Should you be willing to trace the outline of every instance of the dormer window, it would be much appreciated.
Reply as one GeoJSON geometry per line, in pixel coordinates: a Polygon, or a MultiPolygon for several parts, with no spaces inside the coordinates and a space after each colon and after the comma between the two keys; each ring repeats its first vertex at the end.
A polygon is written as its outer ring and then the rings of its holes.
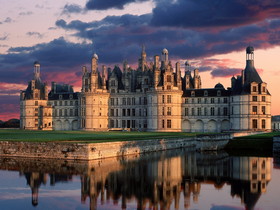
{"type": "Polygon", "coordinates": [[[221,91],[219,89],[217,92],[217,96],[221,96],[221,91]]]}
{"type": "Polygon", "coordinates": [[[115,80],[112,80],[111,82],[111,86],[114,87],[115,85],[115,80]]]}
{"type": "Polygon", "coordinates": [[[204,91],[204,96],[208,96],[208,91],[204,91]]]}
{"type": "Polygon", "coordinates": [[[195,95],[195,91],[191,91],[191,96],[194,97],[195,95]]]}
{"type": "Polygon", "coordinates": [[[73,95],[71,93],[69,97],[71,99],[73,99],[73,95]]]}
{"type": "Polygon", "coordinates": [[[266,87],[262,87],[262,92],[266,92],[266,87]]]}
{"type": "Polygon", "coordinates": [[[253,92],[257,92],[257,86],[253,86],[252,89],[253,92]]]}
{"type": "Polygon", "coordinates": [[[171,76],[169,74],[167,77],[167,82],[171,82],[171,76]]]}
{"type": "Polygon", "coordinates": [[[62,99],[62,95],[59,95],[59,99],[61,100],[62,99]]]}

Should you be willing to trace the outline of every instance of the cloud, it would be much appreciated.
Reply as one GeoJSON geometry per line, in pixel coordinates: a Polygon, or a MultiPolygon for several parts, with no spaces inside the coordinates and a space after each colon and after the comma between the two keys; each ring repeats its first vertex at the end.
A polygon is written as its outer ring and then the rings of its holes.
{"type": "Polygon", "coordinates": [[[15,118],[19,119],[20,104],[19,103],[19,96],[9,95],[3,95],[1,96],[0,105],[1,106],[0,113],[0,120],[5,121],[9,120],[10,119],[15,118]]]}
{"type": "Polygon", "coordinates": [[[81,13],[85,13],[85,11],[80,5],[74,4],[66,4],[63,8],[61,15],[62,14],[66,15],[70,16],[68,15],[75,13],[73,14],[81,13]]]}
{"type": "Polygon", "coordinates": [[[38,32],[28,32],[25,34],[31,37],[35,37],[41,39],[45,36],[44,35],[38,32]]]}
{"type": "Polygon", "coordinates": [[[215,0],[187,0],[189,1],[181,0],[174,1],[164,0],[157,0],[156,6],[153,10],[153,14],[152,25],[157,26],[165,26],[180,27],[197,28],[224,27],[228,28],[234,26],[246,25],[256,23],[272,18],[279,17],[280,11],[280,2],[276,0],[265,1],[261,0],[250,0],[246,1],[240,0],[229,0],[225,1],[215,0]]]}
{"type": "Polygon", "coordinates": [[[28,16],[33,14],[33,12],[32,11],[29,11],[25,12],[20,12],[19,15],[22,16],[28,16]]]}
{"type": "Polygon", "coordinates": [[[1,35],[0,37],[0,41],[4,41],[7,40],[9,35],[5,33],[6,34],[1,35]]]}
{"type": "Polygon", "coordinates": [[[13,22],[13,20],[9,17],[6,18],[6,19],[0,22],[0,24],[9,23],[13,22]]]}
{"type": "Polygon", "coordinates": [[[86,4],[86,8],[89,10],[105,10],[114,8],[115,9],[124,9],[124,6],[130,3],[135,3],[147,1],[149,0],[115,0],[105,0],[107,1],[101,0],[88,0],[88,2],[86,4]]]}

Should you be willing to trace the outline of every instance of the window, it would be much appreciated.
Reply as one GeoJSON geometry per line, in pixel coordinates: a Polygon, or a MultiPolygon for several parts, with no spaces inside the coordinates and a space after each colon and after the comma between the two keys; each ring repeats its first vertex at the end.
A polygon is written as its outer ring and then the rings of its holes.
{"type": "Polygon", "coordinates": [[[166,96],[162,95],[162,103],[165,103],[165,97],[166,96]]]}
{"type": "Polygon", "coordinates": [[[218,103],[220,103],[220,98],[218,98],[218,103]]]}
{"type": "Polygon", "coordinates": [[[192,116],[196,115],[195,114],[195,111],[193,107],[192,109],[192,116]]]}
{"type": "Polygon", "coordinates": [[[132,98],[132,105],[135,105],[135,98],[132,98]]]}
{"type": "Polygon", "coordinates": [[[74,110],[70,109],[70,116],[73,116],[73,111],[74,110]]]}
{"type": "Polygon", "coordinates": [[[139,111],[139,116],[142,116],[142,112],[140,108],[139,111]]]}
{"type": "Polygon", "coordinates": [[[257,92],[257,86],[253,86],[252,89],[253,92],[257,92]]]}
{"type": "Polygon", "coordinates": [[[200,116],[201,116],[201,108],[197,108],[197,115],[200,116]]]}
{"type": "Polygon", "coordinates": [[[204,115],[207,116],[208,114],[206,106],[204,109],[204,115]]]}
{"type": "Polygon", "coordinates": [[[221,91],[219,89],[217,92],[217,96],[221,96],[221,91]]]}
{"type": "Polygon", "coordinates": [[[135,109],[132,109],[132,116],[135,116],[135,109]]]}
{"type": "Polygon", "coordinates": [[[266,114],[266,107],[264,106],[261,107],[262,113],[262,114],[266,114]]]}
{"type": "Polygon", "coordinates": [[[185,116],[188,116],[189,115],[189,111],[188,108],[185,108],[185,116]]]}
{"type": "Polygon", "coordinates": [[[114,126],[114,120],[110,120],[110,127],[113,128],[114,126]]]}
{"type": "Polygon", "coordinates": [[[167,103],[171,103],[171,95],[167,95],[167,103]]]}
{"type": "Polygon", "coordinates": [[[215,108],[213,107],[211,107],[211,116],[214,116],[215,114],[215,108]]]}
{"type": "Polygon", "coordinates": [[[129,98],[127,98],[127,105],[131,105],[131,99],[129,98]]]}
{"type": "Polygon", "coordinates": [[[59,101],[59,105],[62,106],[62,101],[59,101]]]}
{"type": "Polygon", "coordinates": [[[217,114],[219,117],[220,113],[220,107],[218,107],[218,112],[217,114]]]}
{"type": "Polygon", "coordinates": [[[171,128],[171,120],[167,120],[167,128],[171,128]]]}
{"type": "Polygon", "coordinates": [[[266,127],[266,122],[263,118],[262,123],[262,129],[265,129],[266,127]]]}
{"type": "Polygon", "coordinates": [[[228,110],[225,106],[223,109],[223,115],[226,116],[228,115],[228,110]]]}
{"type": "Polygon", "coordinates": [[[209,102],[208,101],[207,98],[204,98],[204,102],[205,104],[209,102]]]}
{"type": "Polygon", "coordinates": [[[252,114],[257,114],[257,106],[252,106],[252,114]]]}
{"type": "Polygon", "coordinates": [[[122,109],[122,116],[126,116],[126,109],[122,109]]]}
{"type": "Polygon", "coordinates": [[[125,105],[126,105],[126,98],[123,98],[122,100],[122,104],[125,105]]]}
{"type": "Polygon", "coordinates": [[[169,84],[167,87],[167,90],[171,90],[171,86],[169,84]]]}
{"type": "Polygon", "coordinates": [[[38,101],[35,101],[35,106],[38,106],[38,101]]]}
{"type": "Polygon", "coordinates": [[[204,96],[208,96],[208,91],[204,91],[204,96]]]}
{"type": "Polygon", "coordinates": [[[253,119],[252,121],[253,127],[253,129],[257,129],[258,127],[257,122],[258,124],[257,119],[253,119]]]}
{"type": "Polygon", "coordinates": [[[215,100],[214,98],[211,98],[211,102],[212,104],[216,101],[215,100]]]}
{"type": "Polygon", "coordinates": [[[116,113],[115,111],[116,116],[118,116],[118,109],[116,109],[116,113]]]}
{"type": "Polygon", "coordinates": [[[126,121],[124,120],[122,120],[122,128],[125,128],[126,126],[126,121]]]}
{"type": "Polygon", "coordinates": [[[191,96],[194,97],[195,95],[195,91],[191,91],[191,96]]]}
{"type": "Polygon", "coordinates": [[[64,111],[64,116],[68,116],[68,113],[66,108],[64,111]]]}
{"type": "Polygon", "coordinates": [[[262,101],[265,102],[266,101],[266,97],[264,96],[262,96],[262,101]]]}
{"type": "Polygon", "coordinates": [[[114,116],[114,109],[111,109],[110,111],[110,115],[113,116],[114,116]]]}
{"type": "Polygon", "coordinates": [[[171,82],[171,76],[169,75],[167,75],[167,82],[171,82]]]}
{"type": "Polygon", "coordinates": [[[265,92],[266,92],[266,88],[264,87],[262,87],[262,91],[265,92]]]}
{"type": "Polygon", "coordinates": [[[167,115],[172,115],[171,112],[171,107],[167,107],[167,115]]]}
{"type": "Polygon", "coordinates": [[[127,109],[127,116],[130,116],[130,109],[127,109]]]}
{"type": "Polygon", "coordinates": [[[162,107],[162,114],[164,117],[165,113],[165,107],[162,107]]]}
{"type": "Polygon", "coordinates": [[[165,126],[165,123],[163,119],[162,121],[162,128],[166,127],[165,126]]]}
{"type": "Polygon", "coordinates": [[[112,80],[111,82],[111,86],[114,87],[115,85],[115,80],[112,80]]]}
{"type": "Polygon", "coordinates": [[[201,102],[201,98],[198,98],[197,101],[198,104],[202,103],[201,102]]]}
{"type": "Polygon", "coordinates": [[[65,106],[68,106],[68,101],[65,101],[65,106]]]}
{"type": "Polygon", "coordinates": [[[228,103],[228,99],[226,98],[224,98],[223,101],[223,103],[228,103]]]}
{"type": "Polygon", "coordinates": [[[257,96],[252,96],[252,101],[256,101],[254,102],[258,101],[258,100],[257,96]]]}
{"type": "Polygon", "coordinates": [[[62,95],[59,95],[59,99],[61,100],[62,99],[62,95]]]}
{"type": "Polygon", "coordinates": [[[70,106],[73,106],[73,101],[70,101],[70,106]]]}
{"type": "Polygon", "coordinates": [[[144,105],[147,105],[147,97],[144,97],[144,105]]]}
{"type": "Polygon", "coordinates": [[[114,105],[114,98],[111,98],[110,101],[111,105],[114,105]]]}
{"type": "Polygon", "coordinates": [[[144,80],[144,84],[147,85],[148,85],[148,79],[146,77],[144,80]]]}
{"type": "Polygon", "coordinates": [[[119,101],[117,97],[116,99],[116,105],[118,105],[118,101],[119,101]]]}
{"type": "Polygon", "coordinates": [[[186,98],[185,100],[185,104],[187,104],[188,103],[188,99],[186,98]]]}

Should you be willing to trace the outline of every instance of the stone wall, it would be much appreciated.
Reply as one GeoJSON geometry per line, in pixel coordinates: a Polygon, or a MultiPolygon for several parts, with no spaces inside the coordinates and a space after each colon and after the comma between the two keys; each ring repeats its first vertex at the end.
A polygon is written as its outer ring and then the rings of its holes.
{"type": "Polygon", "coordinates": [[[228,134],[226,135],[220,135],[202,136],[190,138],[172,139],[157,139],[149,140],[127,141],[117,142],[95,143],[83,143],[61,142],[22,142],[0,141],[0,156],[15,157],[49,158],[72,160],[90,160],[130,155],[138,155],[142,153],[172,149],[190,147],[200,147],[202,140],[207,142],[208,147],[219,149],[226,144],[226,140],[230,139],[228,134]]]}

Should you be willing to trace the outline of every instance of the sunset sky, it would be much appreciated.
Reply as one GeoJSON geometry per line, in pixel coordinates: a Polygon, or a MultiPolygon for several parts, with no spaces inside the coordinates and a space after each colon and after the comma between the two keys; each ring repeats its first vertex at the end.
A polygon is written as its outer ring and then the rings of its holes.
{"type": "Polygon", "coordinates": [[[248,45],[252,45],[255,49],[255,66],[264,82],[268,83],[268,88],[272,96],[272,115],[280,115],[280,100],[278,91],[280,80],[280,0],[149,0],[40,0],[1,0],[0,24],[0,120],[7,120],[11,118],[19,118],[19,91],[26,89],[28,82],[33,78],[33,64],[37,59],[41,65],[41,79],[50,85],[52,81],[74,85],[75,91],[80,91],[81,79],[81,70],[83,65],[90,66],[90,61],[93,53],[98,53],[100,66],[104,64],[109,67],[116,65],[122,66],[122,61],[127,60],[131,67],[135,67],[141,52],[141,46],[145,44],[148,60],[152,59],[155,54],[160,54],[163,48],[167,48],[173,64],[177,61],[189,60],[193,68],[200,68],[203,88],[213,87],[216,83],[220,82],[226,87],[230,87],[230,78],[234,75],[238,75],[245,66],[245,50],[248,45]]]}

